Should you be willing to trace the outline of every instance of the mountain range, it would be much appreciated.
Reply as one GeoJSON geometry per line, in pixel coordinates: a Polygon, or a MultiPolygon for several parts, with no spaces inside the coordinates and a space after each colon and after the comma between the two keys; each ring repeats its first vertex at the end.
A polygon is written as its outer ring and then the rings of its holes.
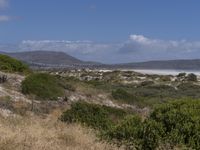
{"type": "Polygon", "coordinates": [[[6,54],[17,59],[30,63],[30,62],[33,63],[47,64],[54,65],[58,65],[63,64],[61,65],[75,64],[79,64],[84,63],[84,62],[69,55],[63,52],[45,51],[32,51],[28,52],[22,52],[12,53],[8,53],[6,54]]]}
{"type": "Polygon", "coordinates": [[[85,67],[100,68],[121,69],[119,68],[126,69],[169,69],[190,70],[200,70],[200,59],[176,60],[166,60],[158,61],[138,62],[119,64],[103,64],[95,62],[88,62],[80,60],[63,52],[47,51],[31,51],[29,52],[24,52],[10,53],[0,52],[0,53],[5,54],[25,62],[31,65],[45,66],[56,67],[61,67],[59,66],[67,67],[71,66],[78,67],[85,67]]]}

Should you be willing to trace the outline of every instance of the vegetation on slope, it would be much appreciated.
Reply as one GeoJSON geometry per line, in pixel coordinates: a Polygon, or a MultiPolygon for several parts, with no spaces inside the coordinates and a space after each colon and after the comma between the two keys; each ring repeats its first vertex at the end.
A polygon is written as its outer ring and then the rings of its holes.
{"type": "Polygon", "coordinates": [[[22,83],[21,88],[22,86],[22,92],[25,94],[34,95],[38,98],[42,100],[57,100],[57,98],[63,96],[64,94],[64,88],[60,84],[58,80],[55,76],[43,73],[34,73],[36,74],[32,74],[25,78],[25,79],[22,83]]]}
{"type": "MultiPolygon", "coordinates": [[[[140,107],[144,107],[149,106],[151,107],[156,104],[162,103],[169,100],[187,98],[200,98],[200,86],[198,81],[196,81],[197,77],[193,74],[187,74],[189,75],[184,74],[177,77],[173,76],[149,75],[144,75],[140,77],[143,79],[139,79],[140,75],[133,75],[130,73],[125,76],[131,76],[130,81],[138,81],[136,82],[128,82],[128,79],[123,79],[129,83],[121,81],[116,72],[112,72],[113,78],[105,82],[104,78],[108,79],[107,74],[102,74],[101,79],[96,80],[96,74],[89,72],[84,76],[88,76],[92,79],[89,81],[85,80],[80,77],[66,77],[67,82],[71,83],[79,89],[84,93],[90,93],[95,94],[94,92],[98,93],[100,92],[108,94],[113,101],[114,99],[116,103],[123,103],[132,105],[136,105],[140,107]],[[113,80],[117,80],[116,82],[113,80]]],[[[121,72],[122,76],[125,72],[121,72]]]]}
{"type": "Polygon", "coordinates": [[[103,129],[102,136],[111,142],[115,142],[119,145],[125,145],[129,149],[141,149],[150,150],[164,147],[165,148],[185,147],[190,148],[196,149],[200,149],[200,101],[196,100],[186,99],[188,100],[181,100],[169,102],[158,106],[154,109],[150,116],[143,121],[139,116],[132,115],[125,117],[122,121],[122,117],[119,123],[110,125],[111,121],[109,120],[109,116],[103,107],[95,105],[79,103],[73,105],[71,110],[66,111],[62,116],[62,120],[70,123],[75,121],[76,122],[84,123],[94,128],[98,128],[103,129]]]}
{"type": "MultiPolygon", "coordinates": [[[[143,118],[128,111],[115,108],[81,102],[73,103],[70,110],[65,111],[61,117],[61,120],[68,123],[68,127],[77,123],[88,126],[98,131],[103,139],[120,146],[124,145],[128,149],[154,150],[155,149],[173,149],[177,148],[182,149],[200,149],[200,101],[192,99],[191,98],[200,98],[200,86],[196,80],[195,76],[190,74],[188,80],[180,81],[175,81],[171,85],[165,83],[170,83],[167,78],[162,79],[163,81],[156,84],[151,81],[134,84],[122,84],[113,82],[113,83],[97,81],[88,81],[86,82],[71,78],[64,78],[43,73],[37,73],[27,76],[26,78],[22,83],[22,90],[24,94],[36,95],[38,99],[47,100],[56,100],[58,97],[63,96],[65,89],[72,91],[79,90],[83,87],[88,90],[89,93],[95,97],[101,89],[105,93],[109,93],[114,99],[123,103],[133,104],[137,106],[141,103],[143,103],[145,107],[149,100],[152,105],[154,101],[157,103],[164,103],[154,108],[152,106],[152,111],[147,118],[143,118]],[[165,103],[168,99],[180,99],[187,97],[191,97],[184,100],[176,100],[165,103]],[[97,90],[96,94],[91,90],[97,90]],[[78,90],[74,87],[79,86],[78,90]]],[[[47,136],[41,138],[41,145],[45,143],[49,135],[53,140],[57,139],[59,143],[69,139],[69,135],[58,135],[50,134],[52,135],[46,134],[47,136]]],[[[4,97],[0,105],[1,108],[7,108],[10,110],[18,110],[13,105],[9,97],[4,97]]],[[[31,139],[29,134],[25,139],[31,139]]],[[[22,139],[19,143],[27,142],[22,139]]],[[[45,132],[51,132],[45,128],[45,132]]],[[[33,139],[37,139],[37,134],[33,139]]],[[[0,147],[5,145],[0,143],[0,147]]],[[[29,132],[28,128],[25,132],[29,132]]],[[[56,133],[55,129],[51,129],[56,133]]],[[[39,140],[33,142],[34,144],[39,140]]]]}
{"type": "Polygon", "coordinates": [[[27,66],[20,61],[5,55],[0,54],[0,69],[1,71],[12,72],[18,72],[22,73],[29,72],[28,66],[27,66]]]}
{"type": "Polygon", "coordinates": [[[119,124],[112,129],[107,132],[107,136],[110,141],[116,141],[120,145],[124,144],[130,148],[133,146],[139,149],[157,149],[158,147],[162,147],[166,149],[172,149],[179,146],[191,148],[196,149],[200,149],[200,108],[200,101],[187,99],[187,100],[169,102],[156,107],[150,115],[150,117],[143,121],[137,116],[133,116],[126,118],[119,124]]]}
{"type": "Polygon", "coordinates": [[[133,95],[132,94],[127,92],[126,90],[122,89],[118,89],[114,91],[112,91],[112,97],[117,100],[130,104],[134,104],[134,103],[137,99],[137,97],[133,95]]]}
{"type": "Polygon", "coordinates": [[[127,112],[123,110],[115,108],[105,106],[101,106],[96,104],[91,104],[84,102],[79,102],[72,104],[71,109],[64,112],[61,118],[62,121],[70,123],[77,122],[84,124],[93,128],[103,130],[107,130],[125,116],[127,115],[127,112]]]}

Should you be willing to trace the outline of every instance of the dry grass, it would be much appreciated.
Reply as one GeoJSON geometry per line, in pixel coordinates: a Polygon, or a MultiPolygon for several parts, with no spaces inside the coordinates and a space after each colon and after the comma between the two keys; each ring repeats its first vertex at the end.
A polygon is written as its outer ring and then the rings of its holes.
{"type": "Polygon", "coordinates": [[[99,142],[96,137],[92,130],[84,128],[77,124],[67,125],[57,120],[57,118],[60,114],[57,110],[49,116],[47,118],[43,119],[37,116],[29,115],[25,117],[17,118],[6,118],[0,117],[0,149],[3,150],[14,150],[12,149],[19,150],[113,150],[117,148],[108,144],[99,142]]]}

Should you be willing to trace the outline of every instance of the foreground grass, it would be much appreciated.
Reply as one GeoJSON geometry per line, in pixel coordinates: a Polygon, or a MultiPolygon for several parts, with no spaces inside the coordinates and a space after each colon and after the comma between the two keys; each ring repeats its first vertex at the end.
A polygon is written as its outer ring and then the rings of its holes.
{"type": "Polygon", "coordinates": [[[111,150],[118,149],[110,145],[104,143],[98,142],[95,136],[90,129],[84,128],[80,125],[74,124],[67,125],[57,120],[59,113],[55,112],[45,119],[39,118],[41,117],[31,115],[26,117],[20,118],[6,118],[0,117],[0,135],[1,133],[0,140],[0,149],[3,150],[14,150],[12,149],[19,150],[73,150],[71,149],[78,150],[101,150],[106,149],[111,150]]]}

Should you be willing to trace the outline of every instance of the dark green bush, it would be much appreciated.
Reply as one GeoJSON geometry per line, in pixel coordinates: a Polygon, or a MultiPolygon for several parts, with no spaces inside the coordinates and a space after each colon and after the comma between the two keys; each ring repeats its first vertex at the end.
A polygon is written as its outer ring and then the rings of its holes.
{"type": "Polygon", "coordinates": [[[79,122],[86,125],[96,129],[106,130],[110,128],[118,120],[126,115],[126,112],[120,109],[113,108],[94,104],[90,104],[85,102],[78,102],[73,104],[72,103],[71,109],[64,112],[61,118],[62,121],[70,123],[75,122],[79,122]]]}
{"type": "Polygon", "coordinates": [[[132,94],[129,93],[123,89],[118,89],[114,91],[112,91],[112,97],[117,100],[127,103],[132,104],[137,100],[137,97],[132,94]]]}
{"type": "Polygon", "coordinates": [[[63,96],[64,94],[63,88],[59,85],[58,79],[51,75],[43,73],[35,73],[37,74],[32,74],[27,77],[26,78],[22,83],[22,92],[25,94],[35,95],[38,98],[42,100],[55,100],[59,97],[63,96]]]}
{"type": "Polygon", "coordinates": [[[154,84],[154,82],[152,81],[147,81],[149,80],[141,82],[141,84],[139,85],[144,86],[148,86],[154,84]]]}
{"type": "Polygon", "coordinates": [[[180,78],[181,77],[185,77],[186,75],[187,74],[183,72],[181,73],[180,73],[176,76],[180,78]]]}
{"type": "Polygon", "coordinates": [[[200,86],[192,83],[190,82],[185,82],[187,83],[182,83],[179,85],[178,86],[178,90],[176,94],[176,95],[180,97],[181,96],[196,98],[199,98],[200,96],[200,86]]]}
{"type": "Polygon", "coordinates": [[[137,116],[133,115],[127,117],[118,124],[108,131],[106,133],[104,136],[110,141],[115,143],[119,145],[125,145],[127,149],[135,149],[135,148],[139,149],[143,149],[147,150],[156,149],[156,147],[158,147],[164,134],[164,130],[163,129],[162,124],[155,122],[157,121],[151,120],[145,120],[143,123],[141,118],[137,116]]]}
{"type": "Polygon", "coordinates": [[[121,145],[125,145],[128,149],[132,149],[136,148],[139,149],[152,150],[157,148],[162,145],[169,145],[173,148],[177,146],[177,145],[186,146],[189,148],[200,149],[200,101],[196,100],[192,100],[188,99],[188,100],[177,101],[171,102],[157,106],[151,114],[149,118],[142,122],[141,119],[135,116],[128,117],[120,123],[112,128],[106,132],[106,136],[109,140],[121,145]]]}
{"type": "MultiPolygon", "coordinates": [[[[79,122],[86,125],[101,131],[101,137],[111,142],[116,144],[126,146],[127,149],[139,149],[152,150],[167,146],[170,149],[174,149],[178,147],[185,147],[188,149],[200,149],[200,100],[184,99],[186,100],[176,100],[161,104],[155,107],[148,117],[143,120],[139,117],[133,115],[127,116],[127,112],[113,108],[91,104],[81,102],[73,104],[71,109],[63,113],[61,120],[69,123],[74,122],[79,122]]],[[[164,86],[161,89],[167,89],[169,88],[164,86]]],[[[153,89],[159,89],[161,87],[156,87],[153,89]]]]}
{"type": "Polygon", "coordinates": [[[76,90],[75,85],[74,87],[71,83],[70,85],[67,80],[60,77],[57,77],[57,79],[59,86],[60,86],[65,89],[69,91],[73,91],[74,92],[76,90]]]}
{"type": "Polygon", "coordinates": [[[174,145],[180,144],[184,144],[195,149],[200,149],[200,101],[198,100],[193,100],[187,99],[189,100],[176,101],[165,104],[162,105],[156,108],[155,108],[150,117],[150,119],[162,124],[163,128],[165,131],[165,139],[167,139],[174,145]]]}
{"type": "Polygon", "coordinates": [[[191,73],[187,75],[187,79],[188,81],[192,81],[196,82],[197,80],[197,76],[195,74],[191,73]]]}
{"type": "Polygon", "coordinates": [[[0,54],[0,69],[1,71],[12,72],[16,72],[25,73],[30,71],[27,65],[23,64],[22,62],[8,56],[0,54]]]}
{"type": "Polygon", "coordinates": [[[165,132],[161,123],[157,122],[153,120],[147,120],[149,119],[145,120],[141,126],[143,128],[140,130],[140,134],[137,138],[141,139],[140,140],[140,143],[138,143],[142,146],[139,148],[143,149],[148,150],[156,149],[159,145],[160,144],[162,143],[162,137],[164,136],[165,132]]]}
{"type": "Polygon", "coordinates": [[[160,80],[165,82],[170,81],[171,81],[171,76],[169,75],[164,75],[166,76],[162,76],[161,75],[160,80]]]}
{"type": "Polygon", "coordinates": [[[113,140],[116,144],[121,145],[125,145],[129,148],[133,147],[137,147],[139,145],[140,141],[140,139],[138,138],[140,135],[142,125],[142,121],[140,117],[134,115],[130,115],[130,116],[125,117],[125,119],[123,120],[118,124],[106,132],[104,136],[110,141],[112,142],[113,140]]]}

